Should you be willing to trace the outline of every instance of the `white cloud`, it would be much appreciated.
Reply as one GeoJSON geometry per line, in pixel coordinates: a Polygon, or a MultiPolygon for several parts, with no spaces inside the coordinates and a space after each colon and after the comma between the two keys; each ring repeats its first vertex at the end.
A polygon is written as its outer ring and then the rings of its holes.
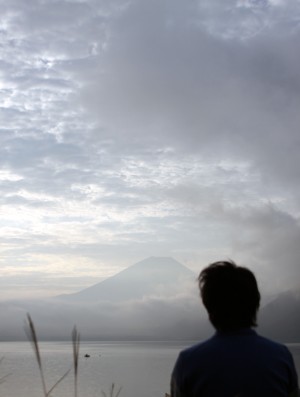
{"type": "MultiPolygon", "coordinates": [[[[287,265],[286,273],[278,271],[279,279],[284,273],[289,286],[297,271],[297,244],[299,209],[299,55],[297,49],[299,38],[299,2],[257,1],[201,1],[186,3],[179,1],[92,1],[26,2],[15,0],[8,3],[1,0],[0,95],[1,99],[0,164],[2,264],[12,278],[17,270],[22,274],[37,270],[36,277],[25,279],[32,289],[51,271],[51,277],[85,277],[109,275],[106,268],[119,269],[149,255],[173,255],[196,270],[218,256],[235,256],[267,270],[274,265],[278,270],[283,259],[287,265]],[[279,251],[286,254],[282,260],[279,251]]],[[[44,291],[48,297],[55,288],[46,276],[44,291]]],[[[78,289],[84,285],[78,280],[78,289]]]]}

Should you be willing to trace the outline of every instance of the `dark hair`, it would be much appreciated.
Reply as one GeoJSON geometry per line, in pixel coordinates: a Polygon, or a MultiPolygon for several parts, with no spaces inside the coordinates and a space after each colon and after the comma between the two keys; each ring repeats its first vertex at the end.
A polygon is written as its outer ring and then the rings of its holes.
{"type": "Polygon", "coordinates": [[[212,264],[202,270],[198,278],[201,297],[204,305],[209,315],[210,321],[217,330],[223,331],[256,326],[256,316],[260,301],[260,295],[254,274],[247,268],[238,266],[232,261],[219,261],[212,264]]]}

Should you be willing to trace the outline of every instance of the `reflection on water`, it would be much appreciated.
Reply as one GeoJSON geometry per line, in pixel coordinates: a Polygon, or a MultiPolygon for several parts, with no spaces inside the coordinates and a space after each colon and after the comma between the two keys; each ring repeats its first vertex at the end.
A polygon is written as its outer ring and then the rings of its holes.
{"type": "MultiPolygon", "coordinates": [[[[112,383],[116,384],[116,389],[122,387],[120,397],[149,397],[162,396],[169,388],[169,377],[179,350],[194,343],[192,342],[82,342],[80,349],[79,378],[79,396],[92,397],[98,397],[102,395],[101,390],[108,392],[112,383]],[[85,359],[85,353],[91,356],[85,359]]],[[[7,397],[29,396],[34,397],[40,397],[42,393],[41,382],[34,354],[28,342],[1,342],[0,347],[0,357],[5,357],[0,366],[0,378],[7,373],[11,374],[0,387],[0,395],[7,397]]],[[[44,342],[40,344],[48,388],[52,386],[64,372],[72,366],[72,347],[70,343],[62,342],[44,342]]],[[[73,374],[71,373],[54,391],[51,397],[74,397],[73,374]]],[[[288,346],[294,357],[298,372],[300,375],[300,344],[290,344],[288,346]]]]}

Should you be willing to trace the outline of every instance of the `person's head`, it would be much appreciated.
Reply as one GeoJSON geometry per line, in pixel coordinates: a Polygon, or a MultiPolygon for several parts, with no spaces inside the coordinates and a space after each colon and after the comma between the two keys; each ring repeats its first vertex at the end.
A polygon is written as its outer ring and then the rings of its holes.
{"type": "Polygon", "coordinates": [[[202,270],[198,278],[200,292],[203,303],[208,312],[211,323],[217,330],[226,331],[256,326],[256,316],[260,301],[260,295],[254,274],[248,268],[237,266],[234,262],[228,261],[219,261],[212,264],[202,270]]]}

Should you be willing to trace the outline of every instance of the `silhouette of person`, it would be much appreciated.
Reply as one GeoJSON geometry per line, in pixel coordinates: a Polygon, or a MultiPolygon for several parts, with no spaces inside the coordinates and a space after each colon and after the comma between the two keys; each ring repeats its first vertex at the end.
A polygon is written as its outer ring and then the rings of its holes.
{"type": "Polygon", "coordinates": [[[209,316],[210,321],[217,332],[209,339],[184,350],[179,355],[172,373],[171,382],[171,397],[298,397],[298,381],[297,374],[292,356],[288,349],[283,345],[258,335],[253,329],[256,325],[256,317],[260,302],[260,295],[255,276],[249,269],[238,266],[233,262],[226,261],[212,263],[201,272],[198,279],[201,297],[209,316]]]}

